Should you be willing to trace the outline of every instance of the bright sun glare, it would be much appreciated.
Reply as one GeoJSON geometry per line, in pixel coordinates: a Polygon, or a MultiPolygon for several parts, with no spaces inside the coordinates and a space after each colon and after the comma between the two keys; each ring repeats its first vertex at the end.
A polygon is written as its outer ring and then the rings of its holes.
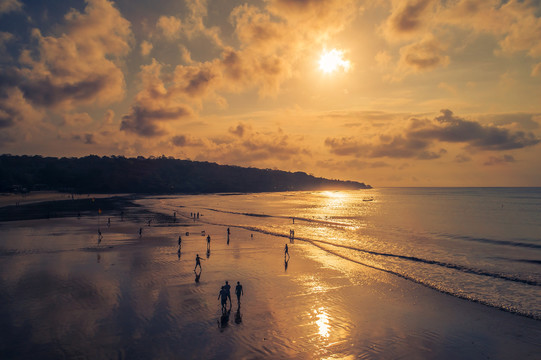
{"type": "Polygon", "coordinates": [[[319,69],[325,73],[331,73],[337,71],[341,67],[344,71],[348,71],[350,67],[350,61],[344,59],[344,52],[341,50],[333,49],[329,51],[324,50],[320,58],[319,63],[319,69]]]}

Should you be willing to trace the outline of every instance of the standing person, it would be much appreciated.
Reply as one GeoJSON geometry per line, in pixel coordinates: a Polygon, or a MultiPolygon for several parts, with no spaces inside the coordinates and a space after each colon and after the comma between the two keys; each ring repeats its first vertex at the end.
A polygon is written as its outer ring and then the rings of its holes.
{"type": "Polygon", "coordinates": [[[181,250],[181,237],[179,234],[178,241],[178,252],[182,251],[181,250]]]}
{"type": "Polygon", "coordinates": [[[243,288],[239,281],[238,281],[236,286],[235,291],[237,298],[238,303],[238,307],[240,307],[240,298],[242,294],[243,296],[243,288]]]}
{"type": "Polygon", "coordinates": [[[200,261],[202,260],[198,254],[196,256],[195,262],[196,260],[196,264],[194,268],[194,273],[196,270],[198,265],[201,271],[202,269],[201,263],[200,261]]]}
{"type": "Polygon", "coordinates": [[[230,309],[232,305],[232,304],[230,292],[231,287],[228,283],[228,281],[225,281],[225,285],[222,287],[225,289],[227,296],[228,300],[229,298],[230,304],[230,309]]]}
{"type": "Polygon", "coordinates": [[[207,251],[211,250],[210,249],[210,243],[211,239],[209,234],[207,237],[207,251]]]}
{"type": "Polygon", "coordinates": [[[139,232],[139,236],[142,237],[142,227],[140,227],[139,232]]]}
{"type": "Polygon", "coordinates": [[[288,246],[289,245],[285,244],[284,255],[284,257],[288,257],[289,258],[288,246]]]}

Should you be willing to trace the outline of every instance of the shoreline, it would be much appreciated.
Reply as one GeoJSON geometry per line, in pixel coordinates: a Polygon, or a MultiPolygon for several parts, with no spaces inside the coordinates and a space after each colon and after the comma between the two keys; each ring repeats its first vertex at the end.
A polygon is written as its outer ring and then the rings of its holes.
{"type": "MultiPolygon", "coordinates": [[[[98,244],[96,230],[99,218],[92,211],[80,218],[70,217],[0,222],[0,229],[5,235],[0,245],[1,294],[0,351],[12,358],[58,354],[96,358],[128,358],[177,357],[181,354],[187,358],[323,358],[328,357],[357,358],[483,358],[502,359],[513,358],[534,359],[541,350],[541,321],[532,319],[448,295],[381,271],[348,261],[302,241],[288,242],[291,259],[285,264],[283,248],[288,239],[239,228],[231,224],[231,243],[227,243],[226,226],[193,221],[182,207],[176,217],[127,206],[123,222],[119,217],[120,207],[103,210],[102,218],[111,217],[111,226],[101,225],[103,240],[98,244]],[[234,294],[232,311],[224,325],[217,294],[226,279],[233,287],[239,280],[245,289],[239,311],[234,294]],[[198,282],[193,278],[196,253],[203,255],[202,272],[198,282]],[[211,251],[206,258],[206,241],[202,231],[212,236],[211,251]],[[182,235],[182,252],[177,254],[177,238],[182,235]],[[28,324],[28,331],[23,333],[23,324],[28,324]]],[[[213,219],[207,214],[204,221],[213,219]]]]}

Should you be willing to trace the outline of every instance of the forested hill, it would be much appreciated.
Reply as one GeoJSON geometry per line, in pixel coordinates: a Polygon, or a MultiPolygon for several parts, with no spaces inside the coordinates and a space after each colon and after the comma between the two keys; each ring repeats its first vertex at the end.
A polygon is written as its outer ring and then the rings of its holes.
{"type": "Polygon", "coordinates": [[[92,155],[80,158],[61,158],[34,156],[23,156],[0,155],[0,192],[16,191],[53,190],[81,193],[137,193],[154,194],[177,193],[251,192],[334,189],[365,189],[371,187],[360,182],[332,180],[315,177],[302,172],[289,172],[277,170],[249,168],[220,165],[215,163],[180,160],[166,157],[150,158],[101,157],[92,155]]]}

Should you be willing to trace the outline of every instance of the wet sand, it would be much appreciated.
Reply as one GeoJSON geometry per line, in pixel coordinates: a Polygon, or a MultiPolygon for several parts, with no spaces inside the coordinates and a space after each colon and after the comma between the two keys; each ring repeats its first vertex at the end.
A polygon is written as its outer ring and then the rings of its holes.
{"type": "Polygon", "coordinates": [[[31,358],[120,358],[133,359],[164,358],[198,359],[209,358],[252,359],[260,358],[463,359],[537,359],[541,350],[541,322],[449,296],[397,277],[342,259],[309,244],[235,228],[233,223],[228,245],[226,227],[208,225],[211,215],[194,222],[182,208],[176,217],[154,214],[122,204],[129,207],[105,209],[99,218],[93,212],[83,216],[0,222],[0,357],[10,359],[31,358]],[[245,292],[239,309],[234,292],[231,313],[222,316],[218,293],[226,279],[234,287],[239,280],[245,292]],[[203,257],[202,270],[198,283],[194,271],[196,253],[203,257]],[[284,244],[288,242],[290,261],[284,263],[284,244]],[[211,252],[206,254],[206,234],[211,235],[211,252]],[[182,235],[182,252],[177,254],[177,238],[182,235]],[[98,225],[104,237],[98,245],[98,225]],[[124,211],[124,221],[120,220],[119,211],[124,211]]]}

